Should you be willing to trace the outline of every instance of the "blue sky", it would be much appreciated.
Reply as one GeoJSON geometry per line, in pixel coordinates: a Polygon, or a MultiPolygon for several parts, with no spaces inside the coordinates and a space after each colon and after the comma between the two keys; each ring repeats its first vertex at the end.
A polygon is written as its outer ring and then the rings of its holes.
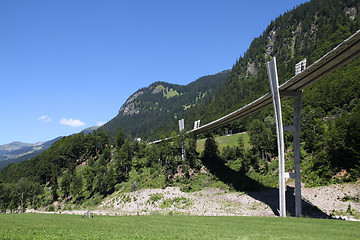
{"type": "Polygon", "coordinates": [[[187,84],[202,76],[216,73],[232,67],[235,62],[248,48],[252,40],[262,34],[270,22],[281,14],[306,1],[302,0],[249,1],[207,0],[158,1],[84,0],[63,0],[59,1],[39,0],[1,0],[0,5],[0,78],[1,83],[0,106],[0,145],[16,141],[32,143],[78,132],[85,128],[104,123],[116,116],[120,107],[133,92],[156,81],[163,81],[179,84],[187,84]]]}

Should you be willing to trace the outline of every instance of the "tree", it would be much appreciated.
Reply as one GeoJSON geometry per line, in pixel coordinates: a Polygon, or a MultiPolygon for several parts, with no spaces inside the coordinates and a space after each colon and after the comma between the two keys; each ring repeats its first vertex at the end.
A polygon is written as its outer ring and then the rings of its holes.
{"type": "Polygon", "coordinates": [[[0,186],[0,206],[1,210],[5,212],[6,214],[6,210],[10,207],[11,200],[12,198],[11,189],[15,188],[12,185],[14,184],[6,183],[1,183],[0,186]]]}
{"type": "Polygon", "coordinates": [[[18,182],[16,186],[16,188],[20,196],[20,204],[21,212],[24,213],[24,210],[26,205],[26,201],[28,197],[29,191],[30,186],[26,178],[21,178],[18,182]]]}
{"type": "Polygon", "coordinates": [[[125,141],[125,135],[124,130],[120,127],[119,127],[116,133],[116,138],[115,142],[117,147],[120,148],[121,148],[122,144],[123,145],[125,141]]]}
{"type": "Polygon", "coordinates": [[[57,195],[58,186],[58,182],[56,177],[54,177],[53,182],[51,186],[51,190],[52,200],[55,201],[58,199],[58,193],[57,195]]]}
{"type": "Polygon", "coordinates": [[[237,143],[236,152],[236,156],[239,158],[243,158],[245,153],[245,147],[244,140],[242,136],[239,136],[237,143]]]}
{"type": "Polygon", "coordinates": [[[79,174],[75,174],[73,177],[73,179],[70,186],[71,193],[74,199],[76,199],[80,194],[82,190],[83,183],[83,179],[82,178],[79,174]]]}
{"type": "Polygon", "coordinates": [[[131,144],[132,140],[130,138],[126,138],[128,139],[125,139],[124,143],[120,149],[118,151],[118,156],[120,165],[125,170],[125,174],[128,178],[128,175],[131,169],[132,161],[132,160],[134,153],[132,150],[132,148],[131,144]]]}
{"type": "Polygon", "coordinates": [[[32,197],[32,207],[35,208],[36,208],[36,207],[37,201],[36,203],[37,196],[43,192],[43,189],[39,182],[30,182],[30,188],[29,197],[32,197]]]}
{"type": "Polygon", "coordinates": [[[96,132],[94,132],[96,148],[96,151],[100,153],[101,154],[106,145],[109,143],[109,138],[107,134],[105,132],[101,126],[96,132]]]}
{"type": "Polygon", "coordinates": [[[69,196],[70,190],[70,186],[71,180],[70,173],[69,175],[68,171],[64,171],[61,178],[60,179],[60,188],[63,194],[63,198],[65,199],[69,196]]]}
{"type": "Polygon", "coordinates": [[[93,183],[95,175],[93,171],[90,166],[86,165],[81,170],[81,174],[83,181],[84,190],[87,195],[91,195],[91,194],[93,190],[93,183]]]}
{"type": "MultiPolygon", "coordinates": [[[[353,168],[355,171],[352,172],[356,173],[356,169],[360,171],[360,121],[359,123],[360,115],[360,101],[354,108],[351,113],[348,119],[347,129],[347,133],[345,139],[345,143],[349,151],[351,158],[352,158],[348,164],[348,168],[353,168]]],[[[357,171],[357,175],[359,178],[359,171],[357,171]]]]}
{"type": "Polygon", "coordinates": [[[214,138],[211,134],[208,134],[207,137],[206,141],[205,139],[204,149],[203,153],[202,158],[205,163],[216,163],[220,161],[219,152],[219,151],[218,147],[214,138]]]}
{"type": "Polygon", "coordinates": [[[196,150],[196,145],[197,143],[195,137],[190,137],[187,139],[186,148],[186,160],[190,167],[191,168],[196,168],[200,169],[201,167],[201,165],[198,159],[198,153],[196,150]]]}

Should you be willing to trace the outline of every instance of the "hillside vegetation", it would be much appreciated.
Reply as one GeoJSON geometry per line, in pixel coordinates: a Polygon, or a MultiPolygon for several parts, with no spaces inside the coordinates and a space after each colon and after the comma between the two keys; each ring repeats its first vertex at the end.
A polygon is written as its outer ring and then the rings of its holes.
{"type": "MultiPolygon", "coordinates": [[[[228,190],[247,191],[276,187],[278,179],[275,123],[271,107],[225,127],[234,133],[246,131],[250,139],[249,143],[239,139],[234,146],[225,147],[220,151],[212,133],[206,133],[206,137],[202,154],[197,153],[195,139],[191,136],[177,136],[177,119],[185,118],[186,129],[192,128],[194,121],[199,119],[204,124],[233,111],[268,92],[269,88],[265,64],[272,56],[277,56],[280,81],[283,82],[293,76],[295,63],[306,57],[309,65],[358,30],[360,25],[359,0],[334,1],[314,0],[298,7],[273,20],[261,36],[254,39],[248,50],[234,65],[231,71],[203,78],[186,86],[158,82],[138,91],[131,96],[119,111],[119,115],[102,128],[88,135],[82,133],[63,138],[37,157],[21,163],[9,165],[0,172],[0,204],[2,209],[23,209],[27,206],[54,209],[54,202],[61,202],[62,208],[70,208],[74,205],[83,207],[94,206],[115,191],[133,191],[143,188],[163,188],[174,185],[187,192],[196,191],[208,187],[216,187],[228,190]],[[174,136],[174,141],[155,145],[133,140],[137,136],[145,139],[158,138],[162,136],[174,136]],[[184,139],[186,148],[186,158],[182,159],[181,144],[184,139]]],[[[360,178],[360,58],[305,89],[302,116],[302,180],[308,186],[314,186],[355,181],[360,178]]],[[[292,134],[286,132],[286,171],[293,171],[292,134]]],[[[283,101],[284,125],[292,125],[292,100],[283,101]]],[[[222,134],[224,130],[220,129],[213,133],[222,134]]]]}

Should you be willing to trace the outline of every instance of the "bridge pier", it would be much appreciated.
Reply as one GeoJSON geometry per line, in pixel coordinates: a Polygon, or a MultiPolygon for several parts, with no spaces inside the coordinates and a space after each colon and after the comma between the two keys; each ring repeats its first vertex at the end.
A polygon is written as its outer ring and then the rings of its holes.
{"type": "Polygon", "coordinates": [[[301,119],[302,96],[303,91],[302,90],[297,92],[296,96],[294,99],[294,124],[295,128],[294,137],[294,156],[295,178],[295,201],[296,217],[298,217],[302,216],[302,209],[301,188],[301,163],[300,159],[301,153],[300,139],[301,119]]]}
{"type": "Polygon", "coordinates": [[[301,151],[300,146],[300,140],[301,118],[302,96],[303,90],[299,91],[280,91],[281,96],[294,98],[294,115],[293,119],[294,125],[292,126],[284,126],[285,130],[292,131],[295,133],[293,138],[294,144],[294,160],[295,180],[295,213],[296,217],[300,217],[302,215],[302,211],[301,188],[301,170],[300,163],[301,165],[300,156],[301,151]]]}
{"type": "Polygon", "coordinates": [[[298,217],[302,215],[301,188],[301,179],[300,156],[300,139],[301,117],[302,95],[302,90],[298,91],[279,91],[278,78],[276,64],[276,59],[274,56],[271,62],[267,62],[267,68],[272,96],[276,123],[278,148],[279,166],[279,208],[281,217],[286,217],[286,202],[285,169],[285,146],[283,133],[284,129],[290,131],[294,131],[294,157],[295,179],[295,215],[298,217]],[[294,126],[283,126],[282,120],[281,103],[281,97],[290,97],[294,98],[294,126]]]}

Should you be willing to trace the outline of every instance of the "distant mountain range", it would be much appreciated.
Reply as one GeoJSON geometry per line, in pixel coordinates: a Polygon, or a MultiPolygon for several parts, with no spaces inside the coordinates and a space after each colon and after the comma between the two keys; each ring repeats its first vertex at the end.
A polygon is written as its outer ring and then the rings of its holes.
{"type": "MultiPolygon", "coordinates": [[[[17,141],[8,144],[0,145],[0,170],[1,170],[8,165],[13,163],[17,163],[29,159],[33,158],[37,156],[50,147],[54,143],[63,137],[58,137],[49,141],[45,141],[34,143],[25,143],[17,141]]],[[[100,127],[94,126],[84,129],[82,132],[86,135],[94,131],[100,127]]]]}
{"type": "Polygon", "coordinates": [[[62,137],[58,137],[49,141],[45,141],[36,143],[31,143],[13,142],[8,144],[0,145],[0,170],[12,163],[17,163],[37,156],[41,153],[47,149],[55,142],[61,138],[62,137]]]}

